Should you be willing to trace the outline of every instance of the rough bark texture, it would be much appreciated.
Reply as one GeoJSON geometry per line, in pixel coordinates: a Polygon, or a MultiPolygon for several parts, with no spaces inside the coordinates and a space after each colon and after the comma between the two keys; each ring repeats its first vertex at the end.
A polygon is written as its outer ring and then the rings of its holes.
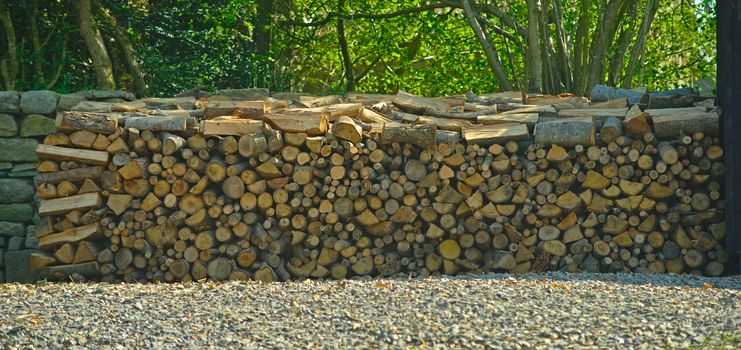
{"type": "Polygon", "coordinates": [[[79,24],[80,34],[86,46],[92,61],[93,70],[96,80],[97,87],[104,89],[115,89],[116,85],[113,73],[112,63],[107,51],[100,31],[92,15],[91,0],[74,1],[79,24]]]}

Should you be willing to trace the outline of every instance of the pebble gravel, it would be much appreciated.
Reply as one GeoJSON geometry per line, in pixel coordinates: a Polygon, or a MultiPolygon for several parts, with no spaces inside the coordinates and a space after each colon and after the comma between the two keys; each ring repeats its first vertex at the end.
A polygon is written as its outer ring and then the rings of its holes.
{"type": "Polygon", "coordinates": [[[34,285],[0,284],[0,349],[52,348],[57,349],[454,349],[632,349],[741,348],[741,276],[714,278],[663,275],[546,273],[511,276],[503,274],[440,278],[375,280],[318,281],[264,284],[249,282],[166,284],[63,284],[41,283],[34,285]]]}

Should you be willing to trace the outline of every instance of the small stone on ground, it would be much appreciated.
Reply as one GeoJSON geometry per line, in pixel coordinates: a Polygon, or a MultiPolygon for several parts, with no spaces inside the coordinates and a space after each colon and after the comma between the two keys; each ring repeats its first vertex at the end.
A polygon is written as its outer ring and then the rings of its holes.
{"type": "Polygon", "coordinates": [[[0,349],[38,348],[84,348],[88,349],[155,348],[179,349],[184,348],[294,349],[303,348],[338,349],[477,349],[621,348],[738,348],[741,344],[741,277],[707,278],[661,275],[566,274],[550,273],[513,276],[500,274],[477,276],[405,280],[306,281],[263,285],[253,282],[166,284],[74,284],[0,285],[0,349]]]}

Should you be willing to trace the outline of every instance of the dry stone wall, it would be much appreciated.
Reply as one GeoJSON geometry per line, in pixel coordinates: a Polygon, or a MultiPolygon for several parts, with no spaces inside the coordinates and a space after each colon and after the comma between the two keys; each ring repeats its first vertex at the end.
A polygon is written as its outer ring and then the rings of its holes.
{"type": "Polygon", "coordinates": [[[38,202],[35,197],[35,185],[33,179],[37,172],[38,159],[35,152],[38,145],[48,134],[55,132],[54,119],[57,112],[70,109],[82,101],[95,100],[111,103],[124,101],[123,97],[133,99],[133,94],[122,92],[113,92],[108,96],[99,98],[91,93],[60,94],[50,91],[30,91],[26,92],[8,91],[0,91],[0,282],[9,281],[32,282],[36,277],[28,271],[28,255],[38,251],[38,242],[35,232],[35,225],[38,221],[38,217],[35,213],[38,202]]]}

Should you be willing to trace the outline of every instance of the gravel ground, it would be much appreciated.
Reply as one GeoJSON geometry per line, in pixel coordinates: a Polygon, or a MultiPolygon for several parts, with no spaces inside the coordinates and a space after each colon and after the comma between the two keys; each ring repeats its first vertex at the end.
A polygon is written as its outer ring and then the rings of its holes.
{"type": "Polygon", "coordinates": [[[125,285],[121,284],[42,284],[34,285],[0,284],[0,348],[82,348],[99,349],[144,348],[336,349],[519,348],[739,348],[741,344],[741,276],[722,278],[706,278],[653,275],[567,274],[551,273],[532,275],[489,275],[434,279],[390,280],[312,281],[263,285],[251,282],[125,285]]]}

